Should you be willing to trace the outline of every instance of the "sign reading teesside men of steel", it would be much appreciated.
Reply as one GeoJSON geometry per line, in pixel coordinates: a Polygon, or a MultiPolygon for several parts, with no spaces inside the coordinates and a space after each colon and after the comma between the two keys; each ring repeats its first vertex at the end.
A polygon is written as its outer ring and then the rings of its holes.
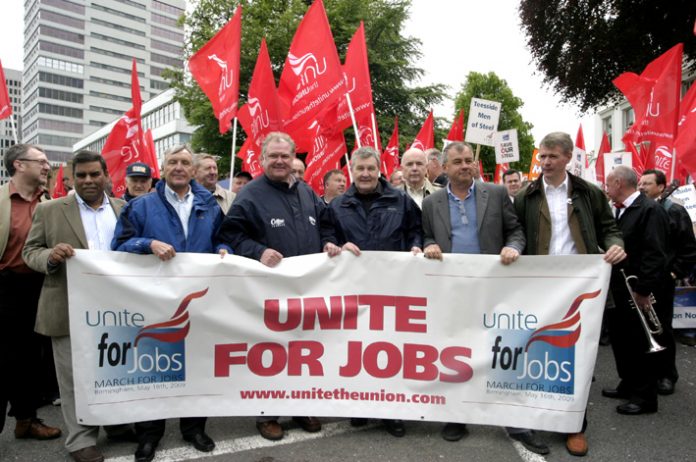
{"type": "Polygon", "coordinates": [[[360,416],[505,425],[571,432],[580,428],[588,394],[610,269],[600,256],[522,257],[512,265],[502,265],[497,255],[447,255],[443,262],[399,252],[364,252],[359,258],[345,252],[331,260],[325,253],[285,259],[277,268],[268,268],[255,261],[235,256],[181,254],[164,264],[154,257],[111,252],[80,252],[68,262],[69,301],[78,417],[87,424],[106,424],[186,416],[275,415],[360,416]]]}
{"type": "Polygon", "coordinates": [[[494,134],[497,130],[502,103],[476,98],[472,98],[469,113],[465,137],[466,142],[474,144],[480,144],[490,146],[494,146],[494,134]]]}

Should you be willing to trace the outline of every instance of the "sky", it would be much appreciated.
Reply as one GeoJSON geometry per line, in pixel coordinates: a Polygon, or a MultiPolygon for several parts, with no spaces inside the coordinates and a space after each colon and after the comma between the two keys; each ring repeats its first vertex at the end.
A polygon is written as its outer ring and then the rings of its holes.
{"type": "MultiPolygon", "coordinates": [[[[534,125],[532,132],[536,145],[546,133],[554,131],[566,131],[574,140],[580,123],[582,123],[587,151],[591,151],[600,142],[595,140],[593,114],[582,116],[576,106],[562,104],[559,97],[550,89],[544,87],[542,76],[536,71],[519,25],[520,21],[517,11],[518,0],[495,0],[491,1],[461,0],[413,0],[410,18],[404,31],[405,35],[420,38],[423,56],[415,64],[426,71],[421,84],[442,83],[449,86],[447,99],[434,108],[434,116],[452,120],[454,111],[454,97],[459,90],[469,72],[487,73],[492,71],[507,82],[515,95],[523,100],[525,104],[520,110],[524,119],[534,125]]],[[[23,37],[23,0],[3,0],[3,26],[0,30],[0,59],[4,68],[22,69],[23,37]]]]}

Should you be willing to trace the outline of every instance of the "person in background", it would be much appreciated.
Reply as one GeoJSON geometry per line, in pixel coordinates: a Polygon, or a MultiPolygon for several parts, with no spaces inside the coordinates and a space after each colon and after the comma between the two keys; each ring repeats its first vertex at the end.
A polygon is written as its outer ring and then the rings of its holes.
{"type": "Polygon", "coordinates": [[[322,198],[327,205],[335,198],[345,192],[346,188],[346,178],[342,171],[337,169],[328,171],[323,177],[324,193],[322,198]]]}
{"type": "Polygon", "coordinates": [[[126,170],[126,191],[123,196],[124,201],[129,202],[135,198],[146,194],[151,191],[152,183],[152,174],[151,169],[147,164],[140,162],[129,164],[126,170]]]}
{"type": "Polygon", "coordinates": [[[194,155],[195,180],[212,194],[215,198],[224,215],[228,211],[230,206],[234,199],[236,194],[222,187],[218,183],[218,170],[215,156],[204,153],[199,153],[194,155]]]}
{"type": "Polygon", "coordinates": [[[232,191],[235,195],[238,194],[241,189],[248,183],[253,180],[252,175],[247,172],[241,171],[236,173],[235,172],[232,182],[232,191]]]}

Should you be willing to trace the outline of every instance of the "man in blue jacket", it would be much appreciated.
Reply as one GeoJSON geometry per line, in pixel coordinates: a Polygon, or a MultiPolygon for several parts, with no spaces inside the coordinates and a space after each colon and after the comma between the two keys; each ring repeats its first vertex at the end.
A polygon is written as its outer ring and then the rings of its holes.
{"type": "MultiPolygon", "coordinates": [[[[380,176],[380,156],[372,147],[361,147],[352,154],[350,164],[353,183],[345,193],[332,201],[321,222],[324,250],[331,255],[336,255],[342,249],[350,251],[357,256],[361,250],[380,251],[409,251],[420,254],[422,245],[421,212],[415,201],[403,191],[396,189],[380,176]]],[[[405,436],[405,427],[401,420],[384,419],[387,432],[396,437],[405,436]]],[[[367,418],[353,418],[350,425],[357,426],[366,424],[367,418]]]]}
{"type": "MultiPolygon", "coordinates": [[[[218,241],[234,249],[236,255],[254,259],[269,267],[276,267],[283,258],[322,252],[319,221],[326,206],[305,182],[296,180],[291,171],[295,157],[295,143],[289,135],[281,132],[270,132],[263,141],[261,157],[264,174],[247,184],[238,194],[222,223],[218,235],[218,241]]],[[[257,418],[256,426],[262,437],[271,440],[281,440],[285,434],[276,417],[265,416],[257,418]]],[[[307,432],[321,431],[321,423],[315,417],[294,417],[295,421],[307,432]]]]}
{"type": "MultiPolygon", "coordinates": [[[[193,156],[190,148],[184,144],[169,149],[165,154],[163,174],[165,181],[158,182],[155,191],[128,203],[119,218],[112,243],[112,249],[140,254],[153,254],[164,261],[174,258],[177,252],[213,253],[215,249],[213,241],[216,232],[224,216],[213,195],[193,180],[194,173],[193,156]]],[[[153,460],[156,448],[164,433],[165,420],[135,423],[139,444],[134,457],[136,462],[148,462],[153,460]]],[[[205,432],[206,417],[180,418],[180,426],[183,438],[200,451],[209,452],[215,448],[215,443],[205,432]]]]}

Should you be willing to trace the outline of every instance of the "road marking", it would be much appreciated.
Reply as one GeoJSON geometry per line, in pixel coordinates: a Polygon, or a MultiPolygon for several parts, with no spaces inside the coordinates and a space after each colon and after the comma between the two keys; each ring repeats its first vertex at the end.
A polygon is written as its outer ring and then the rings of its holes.
{"type": "Polygon", "coordinates": [[[517,452],[521,459],[525,462],[547,462],[547,459],[543,456],[534,452],[530,451],[524,447],[522,443],[511,438],[510,438],[508,434],[508,438],[517,452]]]}
{"type": "MultiPolygon", "coordinates": [[[[198,451],[190,445],[161,450],[157,451],[155,460],[161,462],[173,462],[186,461],[247,451],[267,447],[274,447],[344,434],[361,431],[375,427],[379,424],[375,424],[359,427],[352,427],[347,420],[322,425],[322,431],[314,433],[303,432],[300,428],[293,427],[280,441],[270,441],[263,438],[259,435],[216,441],[216,447],[213,452],[206,453],[198,451]]],[[[104,462],[133,462],[133,455],[108,458],[104,462]]]]}

